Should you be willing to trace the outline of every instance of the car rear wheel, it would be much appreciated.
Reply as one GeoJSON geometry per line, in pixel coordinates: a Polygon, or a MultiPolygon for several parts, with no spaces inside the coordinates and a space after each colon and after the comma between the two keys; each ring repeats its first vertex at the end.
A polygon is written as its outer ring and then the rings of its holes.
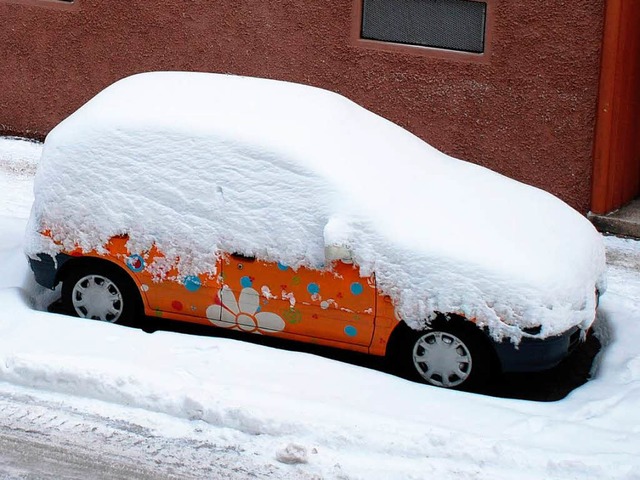
{"type": "Polygon", "coordinates": [[[74,268],[63,281],[62,300],[66,310],[70,313],[79,317],[97,320],[112,323],[129,323],[136,317],[139,311],[139,298],[134,282],[116,267],[106,264],[86,264],[74,268]]]}
{"type": "Polygon", "coordinates": [[[494,370],[495,362],[488,342],[481,331],[473,324],[463,319],[453,318],[449,320],[440,317],[432,322],[428,330],[418,331],[405,327],[395,342],[391,356],[396,368],[405,376],[413,380],[444,388],[466,390],[476,390],[487,384],[494,370]]]}

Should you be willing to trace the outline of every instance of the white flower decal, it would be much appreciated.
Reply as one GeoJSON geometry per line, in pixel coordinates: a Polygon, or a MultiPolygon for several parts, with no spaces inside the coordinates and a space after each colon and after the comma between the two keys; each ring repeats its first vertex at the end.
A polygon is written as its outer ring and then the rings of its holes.
{"type": "Polygon", "coordinates": [[[259,295],[257,291],[252,288],[242,288],[237,302],[233,293],[229,287],[226,285],[220,290],[219,295],[221,305],[211,305],[207,308],[206,313],[208,318],[214,325],[254,333],[263,333],[263,331],[282,331],[285,326],[284,320],[276,314],[271,312],[258,312],[259,308],[259,295]]]}

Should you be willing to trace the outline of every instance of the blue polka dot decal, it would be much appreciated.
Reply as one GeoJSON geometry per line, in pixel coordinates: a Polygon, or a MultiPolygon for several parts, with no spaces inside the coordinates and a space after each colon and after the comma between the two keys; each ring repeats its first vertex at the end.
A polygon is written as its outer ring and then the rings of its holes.
{"type": "Polygon", "coordinates": [[[357,334],[357,330],[354,326],[350,325],[349,325],[344,328],[344,332],[347,336],[352,337],[356,336],[357,334]]]}
{"type": "Polygon", "coordinates": [[[240,280],[241,286],[244,288],[248,288],[252,286],[252,282],[251,278],[247,276],[243,276],[240,280]]]}
{"type": "Polygon", "coordinates": [[[277,264],[279,270],[284,271],[286,271],[288,268],[288,266],[283,264],[279,262],[277,264]]]}
{"type": "Polygon", "coordinates": [[[314,283],[309,283],[307,287],[307,291],[312,295],[320,293],[319,292],[319,288],[318,284],[314,283]]]}
{"type": "Polygon", "coordinates": [[[184,279],[183,283],[186,289],[192,292],[198,291],[201,286],[201,280],[196,276],[188,276],[184,279]]]}
{"type": "Polygon", "coordinates": [[[363,293],[363,287],[361,283],[359,282],[353,282],[350,287],[350,290],[353,295],[359,295],[363,293]]]}
{"type": "Polygon", "coordinates": [[[129,269],[130,269],[134,272],[139,272],[143,270],[145,266],[145,264],[144,260],[140,255],[134,254],[127,258],[126,263],[129,269]]]}

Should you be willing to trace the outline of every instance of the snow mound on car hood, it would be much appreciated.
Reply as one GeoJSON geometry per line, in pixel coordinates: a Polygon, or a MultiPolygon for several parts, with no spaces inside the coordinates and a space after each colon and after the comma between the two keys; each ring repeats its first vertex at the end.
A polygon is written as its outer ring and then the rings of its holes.
{"type": "Polygon", "coordinates": [[[155,244],[169,257],[179,258],[181,274],[195,274],[212,270],[219,251],[238,252],[295,266],[323,266],[325,245],[349,246],[364,277],[375,272],[379,288],[393,298],[401,316],[416,329],[436,312],[458,312],[488,327],[496,338],[507,336],[517,341],[524,327],[542,326],[540,337],[555,335],[575,325],[588,326],[594,319],[596,283],[605,269],[602,239],[587,220],[554,196],[477,166],[443,154],[400,127],[331,92],[302,85],[262,79],[201,73],[155,72],[128,77],[107,88],[55,128],[47,137],[35,184],[35,200],[28,233],[27,254],[52,253],[62,248],[100,249],[112,235],[129,233],[131,251],[142,251],[155,244]],[[37,232],[50,230],[57,243],[37,232]]]}

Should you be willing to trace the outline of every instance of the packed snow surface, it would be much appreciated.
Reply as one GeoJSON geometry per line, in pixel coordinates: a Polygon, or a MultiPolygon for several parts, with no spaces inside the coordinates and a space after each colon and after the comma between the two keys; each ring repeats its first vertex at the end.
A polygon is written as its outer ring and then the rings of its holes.
{"type": "Polygon", "coordinates": [[[349,247],[364,277],[375,271],[378,287],[393,298],[401,316],[416,329],[436,312],[457,312],[488,326],[496,338],[507,336],[517,341],[523,335],[519,327],[542,325],[540,337],[555,335],[575,325],[590,326],[595,316],[595,288],[604,270],[604,249],[601,239],[589,222],[553,195],[506,178],[484,168],[446,156],[403,129],[339,95],[321,89],[271,80],[201,73],[157,72],[128,77],[109,87],[56,127],[47,138],[35,182],[35,199],[26,247],[28,255],[80,247],[87,251],[100,248],[112,235],[129,234],[131,251],[143,251],[155,244],[170,258],[178,259],[182,275],[212,271],[220,251],[237,252],[293,266],[323,267],[325,246],[349,247]],[[37,233],[49,229],[57,243],[37,233]]]}

